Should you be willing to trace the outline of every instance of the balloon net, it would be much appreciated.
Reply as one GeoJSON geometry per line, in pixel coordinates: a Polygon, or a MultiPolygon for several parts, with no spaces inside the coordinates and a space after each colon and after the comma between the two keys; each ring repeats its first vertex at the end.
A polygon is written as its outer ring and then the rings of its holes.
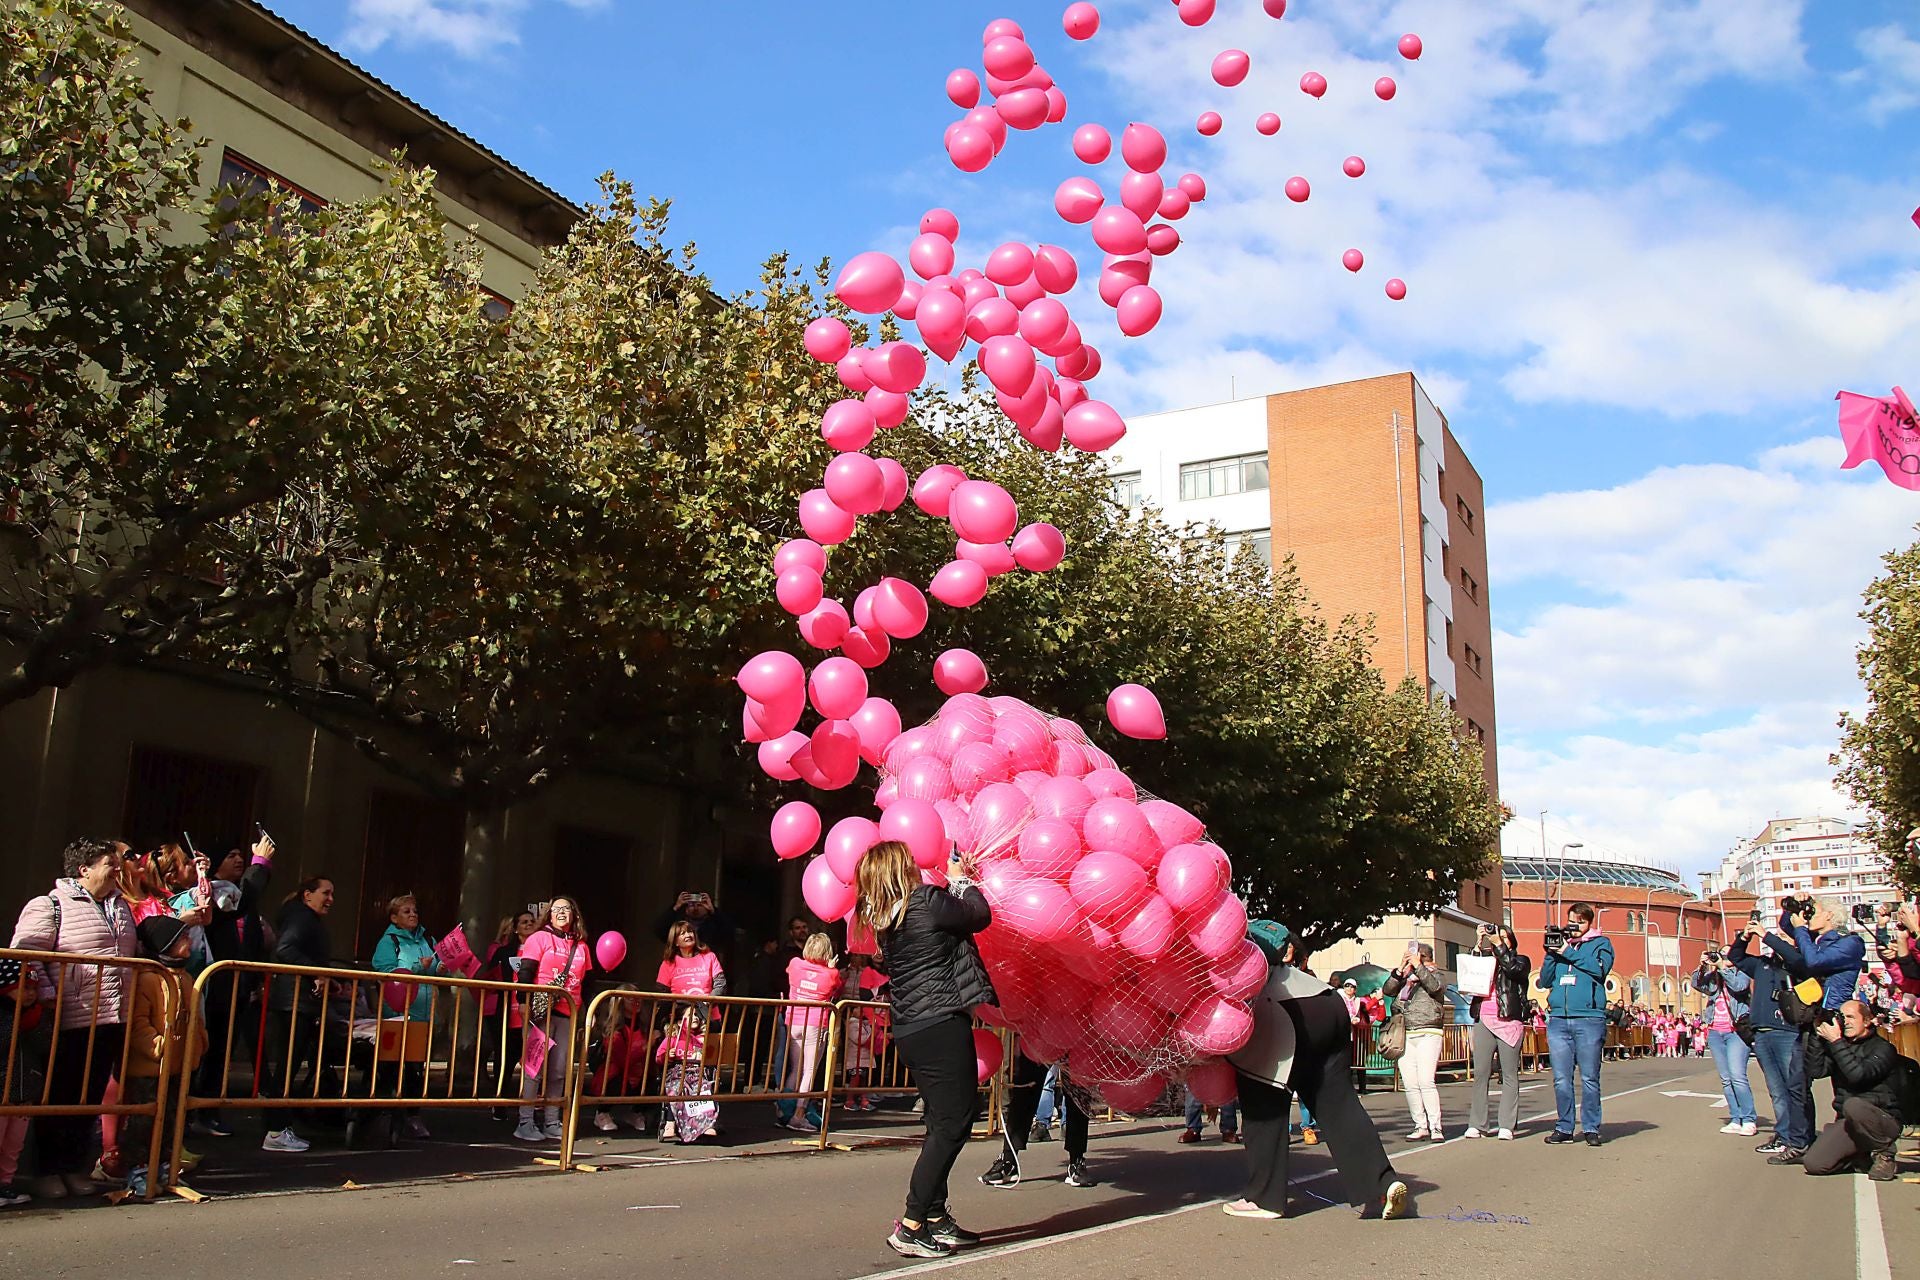
{"type": "Polygon", "coordinates": [[[1246,937],[1247,912],[1231,887],[1231,863],[1192,813],[1142,790],[1073,721],[1052,717],[1013,697],[962,693],[949,698],[935,718],[894,738],[881,755],[876,802],[886,814],[879,829],[921,830],[915,817],[937,813],[940,838],[908,840],[928,882],[942,882],[949,843],[958,849],[993,910],[993,924],[976,939],[999,1000],[996,1017],[1019,1033],[1019,1050],[1037,1062],[1061,1064],[1072,1084],[1119,1110],[1139,1114],[1197,1069],[1204,1078],[1231,1073],[1218,1059],[1245,1044],[1252,1028],[1249,1000],[1267,980],[1266,958],[1246,937]]]}

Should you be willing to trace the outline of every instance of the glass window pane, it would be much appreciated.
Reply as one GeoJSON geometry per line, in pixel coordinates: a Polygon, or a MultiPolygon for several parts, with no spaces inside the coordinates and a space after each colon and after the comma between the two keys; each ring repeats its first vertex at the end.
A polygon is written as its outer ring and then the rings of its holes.
{"type": "Polygon", "coordinates": [[[1268,476],[1269,468],[1268,460],[1264,456],[1250,459],[1246,462],[1243,469],[1244,477],[1244,488],[1248,490],[1267,489],[1269,482],[1268,476]]]}

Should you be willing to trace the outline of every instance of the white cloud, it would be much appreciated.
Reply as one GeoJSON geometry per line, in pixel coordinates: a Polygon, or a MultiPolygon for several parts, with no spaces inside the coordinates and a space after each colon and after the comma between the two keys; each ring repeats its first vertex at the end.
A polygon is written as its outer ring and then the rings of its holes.
{"type": "MultiPolygon", "coordinates": [[[[390,42],[403,47],[441,46],[464,58],[483,58],[519,43],[519,21],[534,0],[350,0],[348,14],[349,25],[341,40],[347,49],[368,53],[390,42]]],[[[605,0],[559,0],[569,8],[580,9],[598,7],[605,0]]]]}
{"type": "Polygon", "coordinates": [[[1708,465],[1663,468],[1614,488],[1551,495],[1492,506],[1487,514],[1503,796],[1524,814],[1544,807],[1601,843],[1702,868],[1733,840],[1778,813],[1845,812],[1848,806],[1833,790],[1827,757],[1837,741],[1836,715],[1862,703],[1853,654],[1865,631],[1857,617],[1862,589],[1880,570],[1880,554],[1912,542],[1920,504],[1876,475],[1838,472],[1838,439],[1818,438],[1767,451],[1752,466],[1708,465]],[[1552,598],[1523,617],[1501,603],[1503,587],[1552,598]]]}
{"type": "Polygon", "coordinates": [[[1890,23],[1861,32],[1856,39],[1856,47],[1863,59],[1863,66],[1843,77],[1845,84],[1866,86],[1863,111],[1874,123],[1883,123],[1893,116],[1920,107],[1920,43],[1897,24],[1890,23]]]}

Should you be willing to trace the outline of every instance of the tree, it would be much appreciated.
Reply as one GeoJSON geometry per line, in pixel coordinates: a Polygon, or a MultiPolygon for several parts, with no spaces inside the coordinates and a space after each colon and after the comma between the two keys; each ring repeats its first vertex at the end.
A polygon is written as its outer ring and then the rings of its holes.
{"type": "Polygon", "coordinates": [[[1908,887],[1920,883],[1920,856],[1909,842],[1909,833],[1920,827],[1920,543],[1884,556],[1885,572],[1866,588],[1861,616],[1869,625],[1869,637],[1857,654],[1858,669],[1869,703],[1864,716],[1840,715],[1841,744],[1831,763],[1838,768],[1837,781],[1869,814],[1867,833],[1889,861],[1897,882],[1908,887]]]}

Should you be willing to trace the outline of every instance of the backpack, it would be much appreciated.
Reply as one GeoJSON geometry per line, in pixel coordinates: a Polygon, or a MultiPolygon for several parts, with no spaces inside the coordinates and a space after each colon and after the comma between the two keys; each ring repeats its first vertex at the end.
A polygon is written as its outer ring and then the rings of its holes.
{"type": "Polygon", "coordinates": [[[1920,1122],[1920,1063],[1904,1055],[1897,1055],[1894,1067],[1887,1078],[1887,1084],[1895,1100],[1898,1117],[1903,1124],[1920,1122]]]}

